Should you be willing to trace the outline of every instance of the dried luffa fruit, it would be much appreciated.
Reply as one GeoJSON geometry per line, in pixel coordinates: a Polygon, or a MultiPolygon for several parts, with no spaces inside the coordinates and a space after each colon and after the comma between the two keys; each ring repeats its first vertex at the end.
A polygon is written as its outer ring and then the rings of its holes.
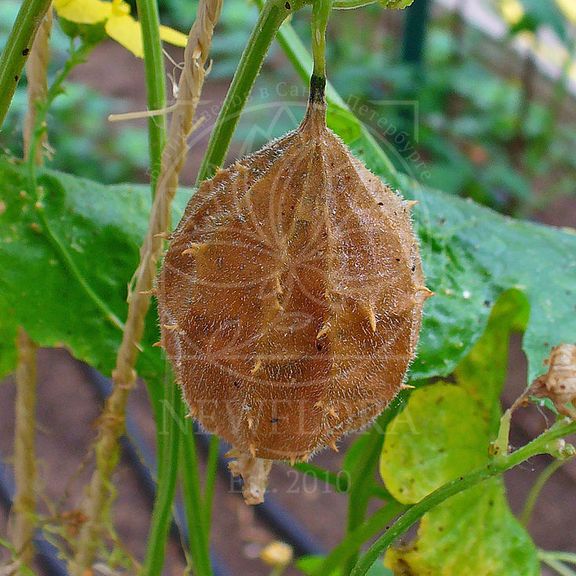
{"type": "Polygon", "coordinates": [[[411,226],[410,203],[403,200],[352,156],[342,141],[325,126],[324,78],[312,75],[310,101],[301,127],[203,182],[191,200],[171,240],[157,284],[163,343],[193,415],[205,428],[232,443],[237,460],[230,469],[244,477],[244,494],[250,504],[262,501],[270,460],[306,460],[316,449],[335,445],[339,437],[368,423],[385,408],[401,388],[418,339],[423,303],[430,292],[425,288],[417,242],[411,226]]]}

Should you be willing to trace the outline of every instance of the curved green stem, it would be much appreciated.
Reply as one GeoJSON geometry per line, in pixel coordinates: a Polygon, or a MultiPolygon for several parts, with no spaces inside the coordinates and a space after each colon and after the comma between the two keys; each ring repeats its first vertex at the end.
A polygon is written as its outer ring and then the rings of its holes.
{"type": "Polygon", "coordinates": [[[0,58],[0,128],[2,125],[21,75],[27,57],[31,49],[34,38],[52,0],[24,0],[21,6],[3,52],[0,58]]]}
{"type": "MultiPolygon", "coordinates": [[[[166,106],[166,89],[164,60],[159,30],[160,25],[157,4],[156,0],[136,0],[138,15],[141,25],[144,53],[144,58],[147,94],[147,104],[149,110],[163,110],[166,106]]],[[[148,118],[148,125],[151,185],[153,195],[155,191],[157,179],[160,172],[162,152],[165,144],[166,136],[166,122],[164,114],[148,118]]]]}
{"type": "Polygon", "coordinates": [[[566,566],[560,561],[554,558],[544,557],[540,557],[540,560],[551,568],[558,574],[561,576],[575,576],[576,572],[566,566]]]}
{"type": "Polygon", "coordinates": [[[538,556],[541,560],[545,560],[552,559],[558,561],[572,564],[576,566],[576,553],[567,552],[559,551],[554,551],[538,550],[538,556]]]}
{"type": "Polygon", "coordinates": [[[536,503],[541,492],[547,482],[555,472],[567,462],[567,460],[554,460],[542,471],[533,485],[528,495],[523,509],[519,519],[524,526],[528,526],[536,503]]]}
{"type": "Polygon", "coordinates": [[[451,497],[492,477],[499,475],[536,455],[554,453],[555,446],[551,445],[554,441],[569,435],[576,433],[576,422],[565,423],[563,420],[531,442],[511,454],[503,455],[493,458],[489,464],[466,475],[458,478],[444,485],[416,504],[410,507],[369,549],[359,560],[352,571],[350,576],[364,576],[379,557],[399,536],[403,534],[427,512],[451,497]]]}
{"type": "Polygon", "coordinates": [[[262,10],[244,51],[217,119],[209,141],[206,153],[198,173],[197,184],[212,176],[218,167],[222,165],[241,112],[245,105],[265,57],[278,29],[288,15],[298,10],[306,3],[302,0],[292,0],[288,3],[284,0],[268,0],[262,10]]]}
{"type": "Polygon", "coordinates": [[[378,2],[378,0],[334,0],[333,4],[333,8],[338,9],[344,10],[353,9],[364,7],[378,2]]]}
{"type": "Polygon", "coordinates": [[[390,502],[373,514],[370,518],[359,525],[352,532],[348,532],[344,539],[335,547],[325,559],[314,574],[314,576],[324,576],[327,574],[332,574],[341,566],[346,565],[348,559],[354,558],[364,543],[373,537],[386,525],[400,514],[406,510],[407,506],[396,502],[390,502]]]}

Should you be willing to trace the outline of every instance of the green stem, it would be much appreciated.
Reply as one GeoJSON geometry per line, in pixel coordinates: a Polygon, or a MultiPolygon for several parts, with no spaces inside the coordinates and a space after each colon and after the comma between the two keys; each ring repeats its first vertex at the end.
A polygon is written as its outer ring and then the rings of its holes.
{"type": "Polygon", "coordinates": [[[31,49],[34,38],[52,0],[24,0],[21,6],[0,59],[0,128],[1,128],[22,72],[27,57],[31,49]]]}
{"type": "MultiPolygon", "coordinates": [[[[142,574],[146,576],[157,576],[161,574],[163,569],[166,543],[172,516],[172,510],[177,481],[181,433],[179,427],[184,416],[183,403],[174,401],[179,393],[177,384],[172,381],[166,385],[167,393],[167,399],[175,408],[174,412],[169,419],[169,423],[162,453],[162,462],[159,462],[157,492],[154,504],[150,530],[146,548],[146,556],[142,570],[142,574]]],[[[159,427],[163,432],[166,421],[158,422],[159,427]]]]}
{"type": "Polygon", "coordinates": [[[399,536],[403,534],[427,512],[449,498],[494,476],[499,475],[536,455],[553,453],[555,447],[551,444],[556,440],[576,432],[576,422],[560,422],[531,442],[513,453],[493,458],[486,466],[454,480],[444,485],[410,508],[379,538],[359,560],[350,574],[354,576],[364,576],[379,557],[399,536]]]}
{"type": "MultiPolygon", "coordinates": [[[[331,114],[344,114],[349,123],[356,123],[361,131],[363,139],[370,150],[370,154],[379,159],[378,163],[384,170],[383,176],[387,178],[389,184],[394,187],[399,187],[398,175],[393,164],[375,140],[370,132],[350,111],[347,105],[329,82],[326,85],[326,100],[328,104],[328,120],[330,121],[331,114]]],[[[299,76],[306,84],[309,80],[313,65],[311,56],[294,30],[287,22],[278,30],[278,42],[299,76]]],[[[262,0],[255,0],[258,5],[262,6],[262,0]]],[[[337,7],[336,1],[333,6],[337,7]]]]}
{"type": "Polygon", "coordinates": [[[288,3],[284,0],[268,0],[262,10],[244,51],[217,119],[209,141],[206,153],[198,173],[197,184],[212,176],[218,167],[222,165],[241,112],[245,105],[259,71],[273,39],[278,29],[287,16],[301,8],[304,4],[303,0],[293,0],[288,3]]]}
{"type": "MultiPolygon", "coordinates": [[[[147,95],[148,110],[163,110],[166,106],[166,90],[164,60],[159,30],[160,24],[157,4],[156,0],[136,0],[137,10],[142,32],[147,95]]],[[[166,122],[164,114],[148,118],[149,153],[150,157],[150,173],[152,193],[155,193],[157,179],[160,172],[162,152],[166,141],[166,122]]]]}
{"type": "Polygon", "coordinates": [[[313,4],[312,21],[312,42],[314,66],[313,71],[313,75],[324,79],[326,78],[326,30],[332,2],[329,0],[314,0],[313,4]]]}
{"type": "Polygon", "coordinates": [[[544,561],[552,559],[553,560],[564,562],[576,565],[576,553],[567,552],[559,551],[552,551],[538,550],[538,557],[544,561]]]}
{"type": "MultiPolygon", "coordinates": [[[[210,178],[224,161],[234,131],[270,45],[277,31],[280,43],[299,74],[304,76],[307,83],[312,69],[311,58],[292,28],[287,25],[280,27],[288,15],[299,10],[312,0],[295,0],[288,3],[284,0],[268,0],[262,7],[262,0],[256,0],[257,5],[261,8],[261,12],[241,59],[212,132],[206,152],[198,174],[197,185],[204,180],[210,178]],[[299,46],[293,50],[292,40],[299,46]],[[287,3],[291,8],[286,8],[287,3]]],[[[365,139],[386,170],[391,185],[396,185],[395,169],[380,147],[376,143],[366,128],[361,126],[365,139]]],[[[329,84],[326,89],[327,100],[339,108],[347,110],[347,106],[333,88],[329,84]]],[[[374,2],[335,0],[333,7],[343,9],[360,7],[374,2]]]]}
{"type": "MultiPolygon", "coordinates": [[[[384,439],[384,431],[388,424],[397,413],[404,402],[405,394],[400,394],[387,409],[382,413],[369,431],[368,443],[363,450],[361,456],[355,464],[350,490],[348,494],[348,505],[347,536],[356,532],[364,522],[369,502],[373,493],[371,488],[374,483],[374,476],[384,439]]],[[[349,574],[357,561],[359,549],[354,547],[346,557],[344,564],[344,574],[349,574]]]]}
{"type": "Polygon", "coordinates": [[[378,0],[334,0],[333,4],[333,8],[338,9],[346,10],[350,9],[354,9],[364,7],[378,2],[378,0]]]}
{"type": "Polygon", "coordinates": [[[566,566],[561,562],[553,558],[541,558],[541,561],[546,564],[551,568],[558,574],[561,576],[575,576],[576,572],[566,566]]]}
{"type": "Polygon", "coordinates": [[[194,434],[191,424],[187,420],[187,429],[183,436],[182,457],[183,496],[185,512],[189,530],[190,549],[195,576],[211,576],[212,572],[209,553],[209,542],[206,532],[205,520],[206,516],[203,509],[203,505],[199,473],[199,462],[194,434]]]}
{"type": "Polygon", "coordinates": [[[527,527],[530,521],[535,505],[540,494],[546,483],[551,477],[567,460],[554,460],[541,472],[531,489],[526,500],[525,504],[519,519],[523,525],[527,527]]]}
{"type": "Polygon", "coordinates": [[[314,574],[314,576],[323,576],[334,573],[341,566],[345,566],[347,562],[350,558],[355,558],[362,545],[367,541],[376,535],[379,531],[396,517],[407,509],[408,507],[397,502],[391,502],[380,509],[372,516],[361,524],[353,532],[348,532],[346,536],[329,554],[314,574]]]}

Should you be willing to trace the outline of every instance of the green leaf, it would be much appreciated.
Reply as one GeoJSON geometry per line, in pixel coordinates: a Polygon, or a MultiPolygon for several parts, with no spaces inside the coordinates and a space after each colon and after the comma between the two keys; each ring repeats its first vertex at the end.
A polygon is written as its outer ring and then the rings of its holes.
{"type": "Polygon", "coordinates": [[[479,411],[489,422],[489,431],[491,437],[499,430],[500,410],[499,400],[506,377],[508,365],[508,339],[511,331],[524,331],[528,322],[529,306],[524,294],[515,290],[511,290],[501,295],[493,309],[485,332],[476,343],[466,358],[460,362],[454,373],[458,383],[478,404],[479,411]]]}
{"type": "Polygon", "coordinates": [[[502,482],[498,479],[494,479],[455,496],[445,502],[424,517],[419,528],[416,543],[405,548],[390,549],[386,556],[386,565],[392,569],[394,574],[405,576],[538,576],[540,572],[536,548],[523,528],[509,510],[502,482]]]}
{"type": "MultiPolygon", "coordinates": [[[[506,374],[509,333],[514,328],[520,328],[526,324],[526,305],[521,293],[511,291],[501,298],[495,306],[485,333],[455,372],[457,384],[440,383],[418,389],[412,395],[405,410],[394,418],[388,428],[381,456],[380,471],[387,487],[394,497],[406,504],[418,502],[445,484],[489,463],[489,442],[497,432],[500,413],[498,401],[506,374]]],[[[386,561],[395,573],[410,576],[457,576],[470,573],[476,576],[519,575],[538,575],[538,561],[535,548],[528,534],[512,514],[506,501],[503,480],[497,478],[451,498],[422,517],[416,540],[410,546],[387,550],[386,561]]]]}
{"type": "MultiPolygon", "coordinates": [[[[417,357],[411,369],[411,376],[417,380],[450,374],[484,332],[489,313],[498,296],[511,288],[519,292],[526,298],[530,311],[523,344],[529,365],[529,381],[533,380],[544,371],[543,364],[553,346],[574,340],[576,329],[576,235],[573,230],[548,227],[505,217],[469,201],[448,196],[437,191],[423,188],[409,178],[401,177],[400,188],[405,196],[420,201],[414,212],[415,223],[421,242],[422,257],[428,286],[436,295],[427,301],[417,357]]],[[[372,170],[381,174],[382,167],[371,165],[372,170]]]]}
{"type": "MultiPolygon", "coordinates": [[[[25,166],[0,158],[0,199],[3,209],[0,214],[0,330],[12,334],[18,324],[23,325],[33,340],[43,347],[65,346],[78,358],[109,374],[114,366],[116,351],[121,338],[121,326],[127,310],[126,298],[129,282],[138,262],[139,247],[146,229],[150,198],[149,187],[129,185],[109,186],[49,170],[40,171],[38,180],[41,190],[39,197],[29,192],[25,166]]],[[[157,338],[156,313],[152,310],[139,368],[141,375],[157,380],[166,367],[160,351],[150,346],[157,338]]],[[[14,368],[14,353],[2,338],[0,368],[3,375],[14,368]]],[[[181,191],[178,204],[180,212],[190,191],[181,191]]]]}
{"type": "MultiPolygon", "coordinates": [[[[0,375],[5,375],[11,372],[14,368],[17,361],[17,357],[15,344],[17,335],[17,323],[12,319],[7,318],[2,322],[0,324],[0,375]]],[[[2,310],[2,298],[0,295],[0,310],[2,310]]]]}
{"type": "Polygon", "coordinates": [[[417,389],[410,398],[406,409],[397,416],[387,428],[380,464],[380,471],[387,488],[398,501],[407,504],[416,503],[444,484],[484,464],[488,455],[488,436],[486,424],[478,412],[478,407],[466,390],[450,384],[441,383],[417,389]]]}

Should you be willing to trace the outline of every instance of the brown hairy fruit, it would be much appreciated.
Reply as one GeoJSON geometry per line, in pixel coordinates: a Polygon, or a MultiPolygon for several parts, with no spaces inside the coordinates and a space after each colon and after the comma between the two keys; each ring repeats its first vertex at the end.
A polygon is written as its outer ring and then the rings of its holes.
{"type": "Polygon", "coordinates": [[[326,127],[324,99],[312,97],[301,127],[203,182],[190,201],[166,253],[157,288],[163,343],[193,415],[208,430],[228,440],[239,454],[255,459],[304,460],[318,448],[334,445],[341,436],[368,423],[385,408],[401,388],[418,340],[423,304],[431,292],[425,287],[417,241],[411,228],[410,203],[403,200],[352,156],[342,141],[326,127]]]}

